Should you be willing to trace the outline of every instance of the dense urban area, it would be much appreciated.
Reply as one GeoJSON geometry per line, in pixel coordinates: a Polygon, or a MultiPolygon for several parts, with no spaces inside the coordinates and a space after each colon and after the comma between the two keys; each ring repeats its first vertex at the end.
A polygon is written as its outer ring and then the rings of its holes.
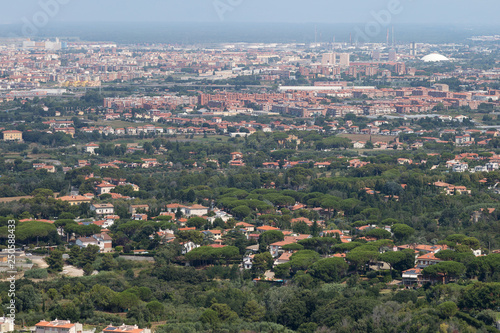
{"type": "Polygon", "coordinates": [[[0,331],[47,333],[340,332],[500,332],[500,36],[476,36],[458,44],[396,43],[389,32],[386,43],[234,43],[195,45],[133,44],[82,41],[70,38],[2,40],[0,46],[0,296],[0,331]]]}

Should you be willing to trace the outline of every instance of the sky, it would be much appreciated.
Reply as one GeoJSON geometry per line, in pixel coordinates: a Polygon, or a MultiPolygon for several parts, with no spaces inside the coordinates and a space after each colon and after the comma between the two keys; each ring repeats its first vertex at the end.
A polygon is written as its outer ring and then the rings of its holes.
{"type": "Polygon", "coordinates": [[[17,24],[38,19],[53,22],[159,22],[167,23],[188,22],[234,23],[239,22],[266,23],[274,22],[301,23],[359,23],[366,24],[378,20],[384,24],[414,24],[439,25],[443,24],[456,25],[500,25],[498,17],[500,10],[500,0],[494,0],[329,0],[14,0],[0,0],[0,24],[17,24]]]}

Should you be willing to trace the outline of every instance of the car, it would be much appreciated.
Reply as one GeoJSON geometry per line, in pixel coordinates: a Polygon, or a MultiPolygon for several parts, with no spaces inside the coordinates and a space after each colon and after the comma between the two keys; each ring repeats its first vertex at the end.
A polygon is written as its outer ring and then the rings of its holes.
{"type": "Polygon", "coordinates": [[[26,256],[32,256],[32,253],[26,253],[26,256]]]}

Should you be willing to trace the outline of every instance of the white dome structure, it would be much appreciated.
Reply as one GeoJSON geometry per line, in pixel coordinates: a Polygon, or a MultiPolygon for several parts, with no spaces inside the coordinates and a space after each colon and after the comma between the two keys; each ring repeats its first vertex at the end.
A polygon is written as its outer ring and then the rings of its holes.
{"type": "Polygon", "coordinates": [[[424,57],[420,59],[425,62],[435,62],[447,61],[451,60],[441,54],[435,53],[431,53],[431,54],[424,56],[424,57]]]}

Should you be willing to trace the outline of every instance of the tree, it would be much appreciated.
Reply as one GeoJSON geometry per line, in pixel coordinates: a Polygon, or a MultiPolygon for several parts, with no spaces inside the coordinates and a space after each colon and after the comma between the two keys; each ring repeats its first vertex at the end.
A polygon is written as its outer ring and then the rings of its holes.
{"type": "Polygon", "coordinates": [[[209,308],[203,312],[200,318],[200,322],[208,324],[213,327],[218,325],[220,322],[217,312],[209,308]]]}
{"type": "Polygon", "coordinates": [[[442,274],[445,278],[445,280],[449,278],[455,278],[459,277],[465,273],[466,268],[464,264],[452,261],[444,261],[424,268],[422,272],[425,275],[429,275],[434,277],[438,277],[442,274]]]}
{"type": "Polygon", "coordinates": [[[269,230],[262,233],[259,238],[259,251],[263,252],[267,251],[267,247],[271,244],[275,242],[281,241],[285,238],[282,232],[278,230],[269,230]]]}
{"type": "Polygon", "coordinates": [[[356,269],[356,270],[360,270],[364,271],[366,269],[366,265],[371,261],[375,260],[378,256],[378,252],[374,251],[358,250],[356,251],[352,251],[347,254],[346,257],[347,260],[355,265],[356,269]]]}
{"type": "Polygon", "coordinates": [[[102,261],[100,266],[100,270],[109,271],[115,269],[117,266],[117,264],[115,260],[112,255],[112,254],[107,253],[109,254],[105,254],[102,258],[102,261]]]}
{"type": "Polygon", "coordinates": [[[442,303],[437,306],[437,310],[440,316],[445,319],[452,317],[458,312],[458,308],[455,302],[451,301],[447,301],[442,303]]]}
{"type": "Polygon", "coordinates": [[[187,225],[189,227],[194,227],[198,229],[202,228],[206,223],[206,221],[205,219],[201,217],[195,216],[196,217],[192,217],[188,220],[187,225]]]}
{"type": "Polygon", "coordinates": [[[335,282],[339,281],[345,274],[348,268],[348,265],[343,258],[325,258],[319,260],[311,265],[309,270],[309,274],[314,277],[325,282],[335,282]]]}
{"type": "Polygon", "coordinates": [[[243,205],[241,205],[236,207],[231,210],[232,214],[234,214],[236,218],[243,219],[252,214],[252,209],[247,206],[243,205]]]}
{"type": "Polygon", "coordinates": [[[391,237],[391,233],[384,229],[380,229],[376,228],[377,229],[372,229],[366,232],[365,235],[365,236],[369,237],[373,237],[377,239],[390,239],[391,237]]]}
{"type": "Polygon", "coordinates": [[[132,307],[140,303],[139,297],[136,294],[126,291],[123,292],[115,293],[111,301],[114,306],[119,309],[124,310],[130,309],[132,307]]]}
{"type": "Polygon", "coordinates": [[[24,311],[35,310],[38,308],[42,300],[41,298],[41,294],[36,290],[34,286],[30,284],[27,284],[20,287],[19,291],[17,291],[15,295],[16,299],[15,305],[18,312],[24,311]]]}
{"type": "Polygon", "coordinates": [[[191,202],[195,202],[196,199],[196,195],[193,189],[191,189],[187,192],[186,197],[186,201],[191,202]]]}
{"type": "Polygon", "coordinates": [[[290,258],[290,262],[291,268],[293,272],[296,272],[300,270],[306,270],[315,262],[319,260],[320,256],[318,253],[312,250],[302,250],[293,254],[290,258]]]}
{"type": "Polygon", "coordinates": [[[391,227],[391,231],[393,232],[394,236],[398,241],[402,241],[406,239],[414,233],[415,231],[413,228],[405,224],[397,223],[391,227]]]}
{"type": "Polygon", "coordinates": [[[413,250],[405,250],[401,251],[390,251],[383,253],[379,255],[379,260],[385,262],[390,266],[391,272],[396,267],[397,270],[402,271],[414,267],[415,257],[413,250]]]}
{"type": "Polygon", "coordinates": [[[500,298],[500,283],[486,283],[478,282],[473,284],[466,287],[461,294],[459,301],[460,308],[472,309],[477,310],[491,309],[496,311],[498,307],[498,301],[500,298]]]}
{"type": "Polygon", "coordinates": [[[310,229],[308,225],[303,221],[299,221],[299,222],[294,223],[292,227],[293,227],[293,231],[300,234],[308,234],[310,233],[310,229]]]}
{"type": "Polygon", "coordinates": [[[60,272],[63,270],[64,262],[62,256],[63,252],[58,250],[53,250],[48,257],[45,258],[45,260],[49,266],[48,270],[51,272],[60,272]]]}
{"type": "Polygon", "coordinates": [[[258,254],[255,255],[252,264],[252,270],[258,274],[260,274],[267,270],[272,268],[273,263],[273,259],[271,254],[270,253],[266,251],[266,252],[258,254]]]}
{"type": "Polygon", "coordinates": [[[88,263],[83,266],[84,275],[86,276],[90,276],[93,272],[94,270],[92,264],[88,263]]]}
{"type": "Polygon", "coordinates": [[[163,304],[156,300],[147,303],[146,307],[156,320],[159,320],[163,315],[165,311],[165,307],[163,304]]]}
{"type": "Polygon", "coordinates": [[[51,316],[55,318],[64,318],[73,322],[75,322],[79,320],[81,315],[80,316],[80,311],[78,307],[76,307],[74,303],[70,301],[70,303],[63,304],[59,304],[52,310],[51,311],[51,316]]]}
{"type": "Polygon", "coordinates": [[[208,323],[212,325],[217,324],[223,322],[231,321],[238,318],[237,313],[232,310],[227,304],[221,303],[213,303],[210,308],[203,313],[200,319],[203,322],[208,323]]]}
{"type": "Polygon", "coordinates": [[[252,299],[247,302],[244,307],[242,312],[242,316],[248,321],[257,322],[261,321],[264,317],[266,313],[265,307],[261,305],[255,300],[252,299]]]}
{"type": "Polygon", "coordinates": [[[93,301],[96,310],[110,311],[112,307],[112,300],[114,296],[115,292],[108,287],[99,284],[95,284],[90,291],[89,297],[93,301]]]}
{"type": "Polygon", "coordinates": [[[81,250],[81,254],[80,256],[79,263],[80,267],[83,267],[88,264],[92,265],[96,259],[99,251],[99,247],[95,245],[88,245],[88,246],[81,250]]]}
{"type": "Polygon", "coordinates": [[[194,230],[189,230],[185,231],[179,231],[176,236],[180,243],[185,242],[191,241],[196,244],[201,244],[203,241],[203,236],[201,232],[194,230]]]}

